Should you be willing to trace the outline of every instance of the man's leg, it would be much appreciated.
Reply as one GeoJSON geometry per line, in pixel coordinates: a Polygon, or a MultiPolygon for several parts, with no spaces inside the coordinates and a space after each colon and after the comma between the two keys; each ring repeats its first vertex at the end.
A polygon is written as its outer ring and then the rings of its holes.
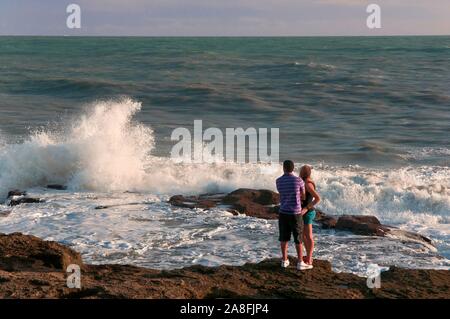
{"type": "Polygon", "coordinates": [[[282,256],[282,260],[285,261],[288,259],[287,251],[288,247],[288,243],[290,239],[290,233],[288,221],[287,219],[288,217],[283,214],[279,214],[279,238],[282,256]]]}
{"type": "Polygon", "coordinates": [[[302,261],[303,257],[302,249],[302,245],[301,243],[297,244],[297,242],[295,245],[297,253],[297,257],[299,262],[302,261]]]}
{"type": "Polygon", "coordinates": [[[302,241],[303,239],[303,219],[301,215],[295,215],[294,223],[293,228],[293,232],[298,261],[299,262],[303,261],[302,241]]]}
{"type": "Polygon", "coordinates": [[[286,261],[288,259],[287,252],[288,246],[288,242],[280,242],[282,256],[282,260],[286,261]]]}

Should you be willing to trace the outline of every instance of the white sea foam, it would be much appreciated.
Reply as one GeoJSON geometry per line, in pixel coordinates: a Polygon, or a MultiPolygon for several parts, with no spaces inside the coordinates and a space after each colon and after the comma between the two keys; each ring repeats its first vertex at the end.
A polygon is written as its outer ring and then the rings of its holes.
{"type": "Polygon", "coordinates": [[[89,109],[88,113],[82,116],[66,127],[65,132],[40,131],[33,134],[22,144],[11,144],[2,147],[0,151],[0,192],[4,195],[7,190],[14,188],[25,188],[44,185],[50,183],[68,184],[75,188],[96,189],[106,187],[110,189],[121,189],[133,186],[136,183],[140,183],[145,157],[153,145],[153,137],[151,129],[131,122],[132,116],[141,109],[141,104],[128,99],[118,101],[98,102],[89,109]]]}
{"type": "MultiPolygon", "coordinates": [[[[218,162],[211,164],[190,164],[174,163],[168,158],[153,156],[154,139],[152,129],[133,121],[133,117],[141,108],[140,103],[126,98],[121,100],[97,102],[89,106],[87,112],[70,123],[61,131],[44,130],[33,133],[23,144],[3,144],[0,149],[0,191],[3,197],[9,189],[28,189],[47,199],[46,204],[18,206],[10,216],[1,218],[0,232],[21,231],[64,242],[82,251],[89,262],[120,262],[162,267],[187,264],[182,260],[207,264],[228,263],[240,263],[236,259],[243,251],[235,248],[252,246],[246,254],[249,260],[255,261],[275,254],[276,247],[263,240],[276,232],[274,224],[249,218],[243,220],[234,218],[223,212],[213,215],[181,209],[173,209],[163,202],[172,194],[191,194],[209,192],[226,192],[241,187],[264,188],[274,189],[274,180],[281,172],[281,166],[250,164],[246,165],[218,162]],[[122,206],[106,211],[93,210],[96,205],[121,203],[142,202],[141,206],[122,206]],[[69,191],[60,193],[45,190],[41,187],[51,183],[69,185],[69,191]],[[156,258],[162,262],[156,266],[150,261],[156,258]],[[123,191],[139,191],[141,195],[134,195],[123,191]]],[[[329,214],[368,214],[378,216],[381,221],[430,236],[437,244],[440,255],[450,256],[450,169],[446,167],[405,167],[394,170],[386,170],[357,167],[332,167],[314,166],[313,175],[323,199],[320,207],[329,214]]],[[[351,251],[352,269],[358,269],[358,251],[341,241],[340,236],[329,240],[337,244],[322,250],[322,256],[329,258],[329,251],[351,251]]],[[[414,254],[404,258],[404,265],[416,262],[414,254]]],[[[428,254],[418,266],[427,266],[428,254]]],[[[442,265],[443,261],[437,259],[436,265],[442,265]]],[[[417,246],[417,252],[425,248],[417,246]]],[[[368,249],[373,244],[366,242],[368,249]]]]}
{"type": "Polygon", "coordinates": [[[441,147],[425,147],[421,148],[413,148],[407,149],[405,150],[405,154],[399,155],[405,159],[410,159],[421,160],[436,156],[450,156],[450,150],[449,148],[441,147]]]}
{"type": "Polygon", "coordinates": [[[236,164],[217,163],[213,164],[185,164],[172,162],[169,158],[156,157],[151,155],[154,144],[152,129],[132,121],[132,116],[141,109],[141,104],[128,98],[117,101],[98,102],[90,106],[86,114],[70,123],[63,132],[42,131],[33,133],[23,144],[3,145],[0,150],[0,192],[4,197],[9,189],[43,186],[54,183],[68,185],[70,189],[77,190],[110,191],[135,190],[162,193],[184,192],[190,193],[212,191],[226,191],[241,186],[249,187],[256,184],[267,187],[273,183],[272,178],[278,172],[270,166],[250,165],[246,167],[236,164]]]}

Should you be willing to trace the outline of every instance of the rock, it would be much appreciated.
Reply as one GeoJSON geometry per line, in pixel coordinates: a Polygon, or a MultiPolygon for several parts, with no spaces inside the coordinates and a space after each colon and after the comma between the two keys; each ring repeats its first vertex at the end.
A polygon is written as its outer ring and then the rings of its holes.
{"type": "Polygon", "coordinates": [[[279,194],[269,190],[264,190],[246,189],[242,188],[234,191],[228,194],[223,198],[222,203],[227,204],[233,204],[243,200],[246,201],[261,205],[275,205],[279,204],[279,194]]]}
{"type": "Polygon", "coordinates": [[[38,198],[32,198],[24,197],[22,198],[14,198],[9,201],[8,206],[15,206],[23,204],[34,203],[41,203],[44,201],[38,198]]]}
{"type": "Polygon", "coordinates": [[[49,189],[60,190],[67,190],[67,186],[56,184],[49,184],[51,185],[47,185],[48,190],[49,189]]]}
{"type": "Polygon", "coordinates": [[[237,210],[239,213],[254,217],[266,219],[277,219],[276,209],[273,205],[279,204],[279,194],[276,193],[269,190],[238,189],[225,196],[221,202],[223,204],[232,206],[232,209],[237,210]]]}
{"type": "Polygon", "coordinates": [[[333,216],[327,215],[321,211],[320,210],[316,210],[316,214],[315,221],[319,223],[324,229],[330,229],[335,228],[335,227],[337,223],[337,218],[333,216]]]}
{"type": "Polygon", "coordinates": [[[76,264],[82,267],[82,262],[80,254],[58,243],[50,241],[44,241],[36,237],[19,233],[15,233],[7,235],[0,233],[0,269],[10,271],[34,271],[48,269],[66,270],[67,266],[71,264],[76,264]]]}
{"type": "Polygon", "coordinates": [[[270,207],[268,207],[258,204],[252,202],[247,200],[241,200],[233,204],[233,209],[237,210],[240,214],[244,214],[248,216],[265,219],[276,219],[278,218],[278,214],[274,213],[273,209],[270,207]]]}
{"type": "Polygon", "coordinates": [[[8,192],[7,198],[10,198],[16,196],[25,196],[27,195],[26,191],[14,190],[12,190],[8,192]]]}
{"type": "Polygon", "coordinates": [[[188,196],[178,195],[172,196],[168,202],[175,206],[193,209],[195,208],[206,209],[210,209],[222,204],[225,209],[235,215],[243,214],[259,218],[268,219],[278,219],[277,208],[273,206],[279,203],[279,195],[276,193],[269,190],[239,189],[228,194],[219,193],[217,194],[205,194],[197,196],[188,196]]]}
{"type": "MultiPolygon", "coordinates": [[[[82,265],[82,289],[69,289],[65,285],[67,275],[64,270],[68,263],[82,264],[81,258],[72,250],[54,242],[43,241],[36,237],[17,234],[0,235],[0,298],[106,298],[165,299],[169,298],[184,299],[225,298],[279,299],[288,298],[328,298],[356,299],[391,298],[437,298],[450,299],[450,272],[446,270],[418,270],[393,267],[381,275],[382,289],[367,289],[366,279],[353,274],[333,272],[330,262],[321,260],[314,260],[314,269],[300,272],[292,266],[285,269],[280,269],[278,258],[264,260],[259,263],[248,263],[242,266],[230,266],[208,267],[197,265],[180,269],[166,270],[156,270],[124,265],[82,265]]],[[[297,259],[289,257],[293,266],[297,259]]]]}
{"type": "Polygon", "coordinates": [[[387,230],[380,222],[375,216],[353,215],[344,215],[339,217],[335,226],[336,230],[343,230],[350,231],[356,234],[362,235],[373,236],[384,236],[387,230]]]}
{"type": "Polygon", "coordinates": [[[433,241],[430,239],[422,235],[415,233],[399,229],[392,226],[389,226],[383,225],[386,230],[384,236],[392,238],[399,240],[403,242],[413,242],[421,244],[425,246],[429,249],[433,251],[437,251],[436,247],[433,241]]]}
{"type": "Polygon", "coordinates": [[[224,195],[225,194],[204,194],[197,196],[189,196],[177,195],[173,196],[169,199],[169,203],[175,206],[193,209],[196,208],[204,209],[208,209],[216,207],[220,202],[224,195]]]}
{"type": "Polygon", "coordinates": [[[107,205],[98,205],[100,206],[96,206],[95,209],[98,210],[107,209],[111,207],[107,205]]]}
{"type": "Polygon", "coordinates": [[[9,206],[16,206],[21,204],[30,203],[40,203],[45,201],[38,198],[35,198],[27,197],[27,193],[24,191],[17,190],[13,190],[8,192],[8,197],[6,201],[6,205],[9,206]]]}
{"type": "Polygon", "coordinates": [[[145,203],[147,202],[132,202],[130,203],[117,204],[111,205],[100,205],[95,207],[96,210],[99,210],[113,208],[125,206],[143,205],[147,204],[145,203]]]}
{"type": "Polygon", "coordinates": [[[316,220],[323,229],[333,229],[345,231],[349,231],[355,234],[367,236],[372,236],[389,237],[406,242],[412,242],[419,243],[427,247],[431,250],[436,250],[435,246],[432,240],[422,235],[415,233],[399,229],[392,226],[382,224],[375,216],[365,215],[355,215],[331,216],[324,213],[317,209],[316,214],[316,220]]]}
{"type": "Polygon", "coordinates": [[[238,211],[234,209],[228,209],[227,211],[231,213],[233,216],[237,216],[240,215],[239,211],[238,211]]]}

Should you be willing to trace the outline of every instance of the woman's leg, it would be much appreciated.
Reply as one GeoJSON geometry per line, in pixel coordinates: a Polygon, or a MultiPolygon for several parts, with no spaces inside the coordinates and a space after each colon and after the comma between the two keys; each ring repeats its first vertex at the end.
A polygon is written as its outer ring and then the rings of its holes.
{"type": "Polygon", "coordinates": [[[313,231],[312,224],[305,224],[304,231],[304,238],[305,246],[307,254],[306,259],[306,263],[311,264],[312,264],[312,258],[314,247],[313,231]]]}
{"type": "MultiPolygon", "coordinates": [[[[306,253],[309,251],[309,245],[308,238],[306,233],[308,230],[307,224],[304,225],[303,235],[302,235],[306,253]]],[[[302,258],[305,263],[308,261],[307,256],[303,256],[303,258],[302,258]]]]}

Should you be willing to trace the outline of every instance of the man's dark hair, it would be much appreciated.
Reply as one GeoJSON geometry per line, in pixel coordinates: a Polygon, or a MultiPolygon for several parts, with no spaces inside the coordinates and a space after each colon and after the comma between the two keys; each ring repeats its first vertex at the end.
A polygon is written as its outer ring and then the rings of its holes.
{"type": "Polygon", "coordinates": [[[283,163],[283,170],[288,173],[289,173],[293,172],[294,168],[294,163],[290,160],[285,160],[283,163]]]}

